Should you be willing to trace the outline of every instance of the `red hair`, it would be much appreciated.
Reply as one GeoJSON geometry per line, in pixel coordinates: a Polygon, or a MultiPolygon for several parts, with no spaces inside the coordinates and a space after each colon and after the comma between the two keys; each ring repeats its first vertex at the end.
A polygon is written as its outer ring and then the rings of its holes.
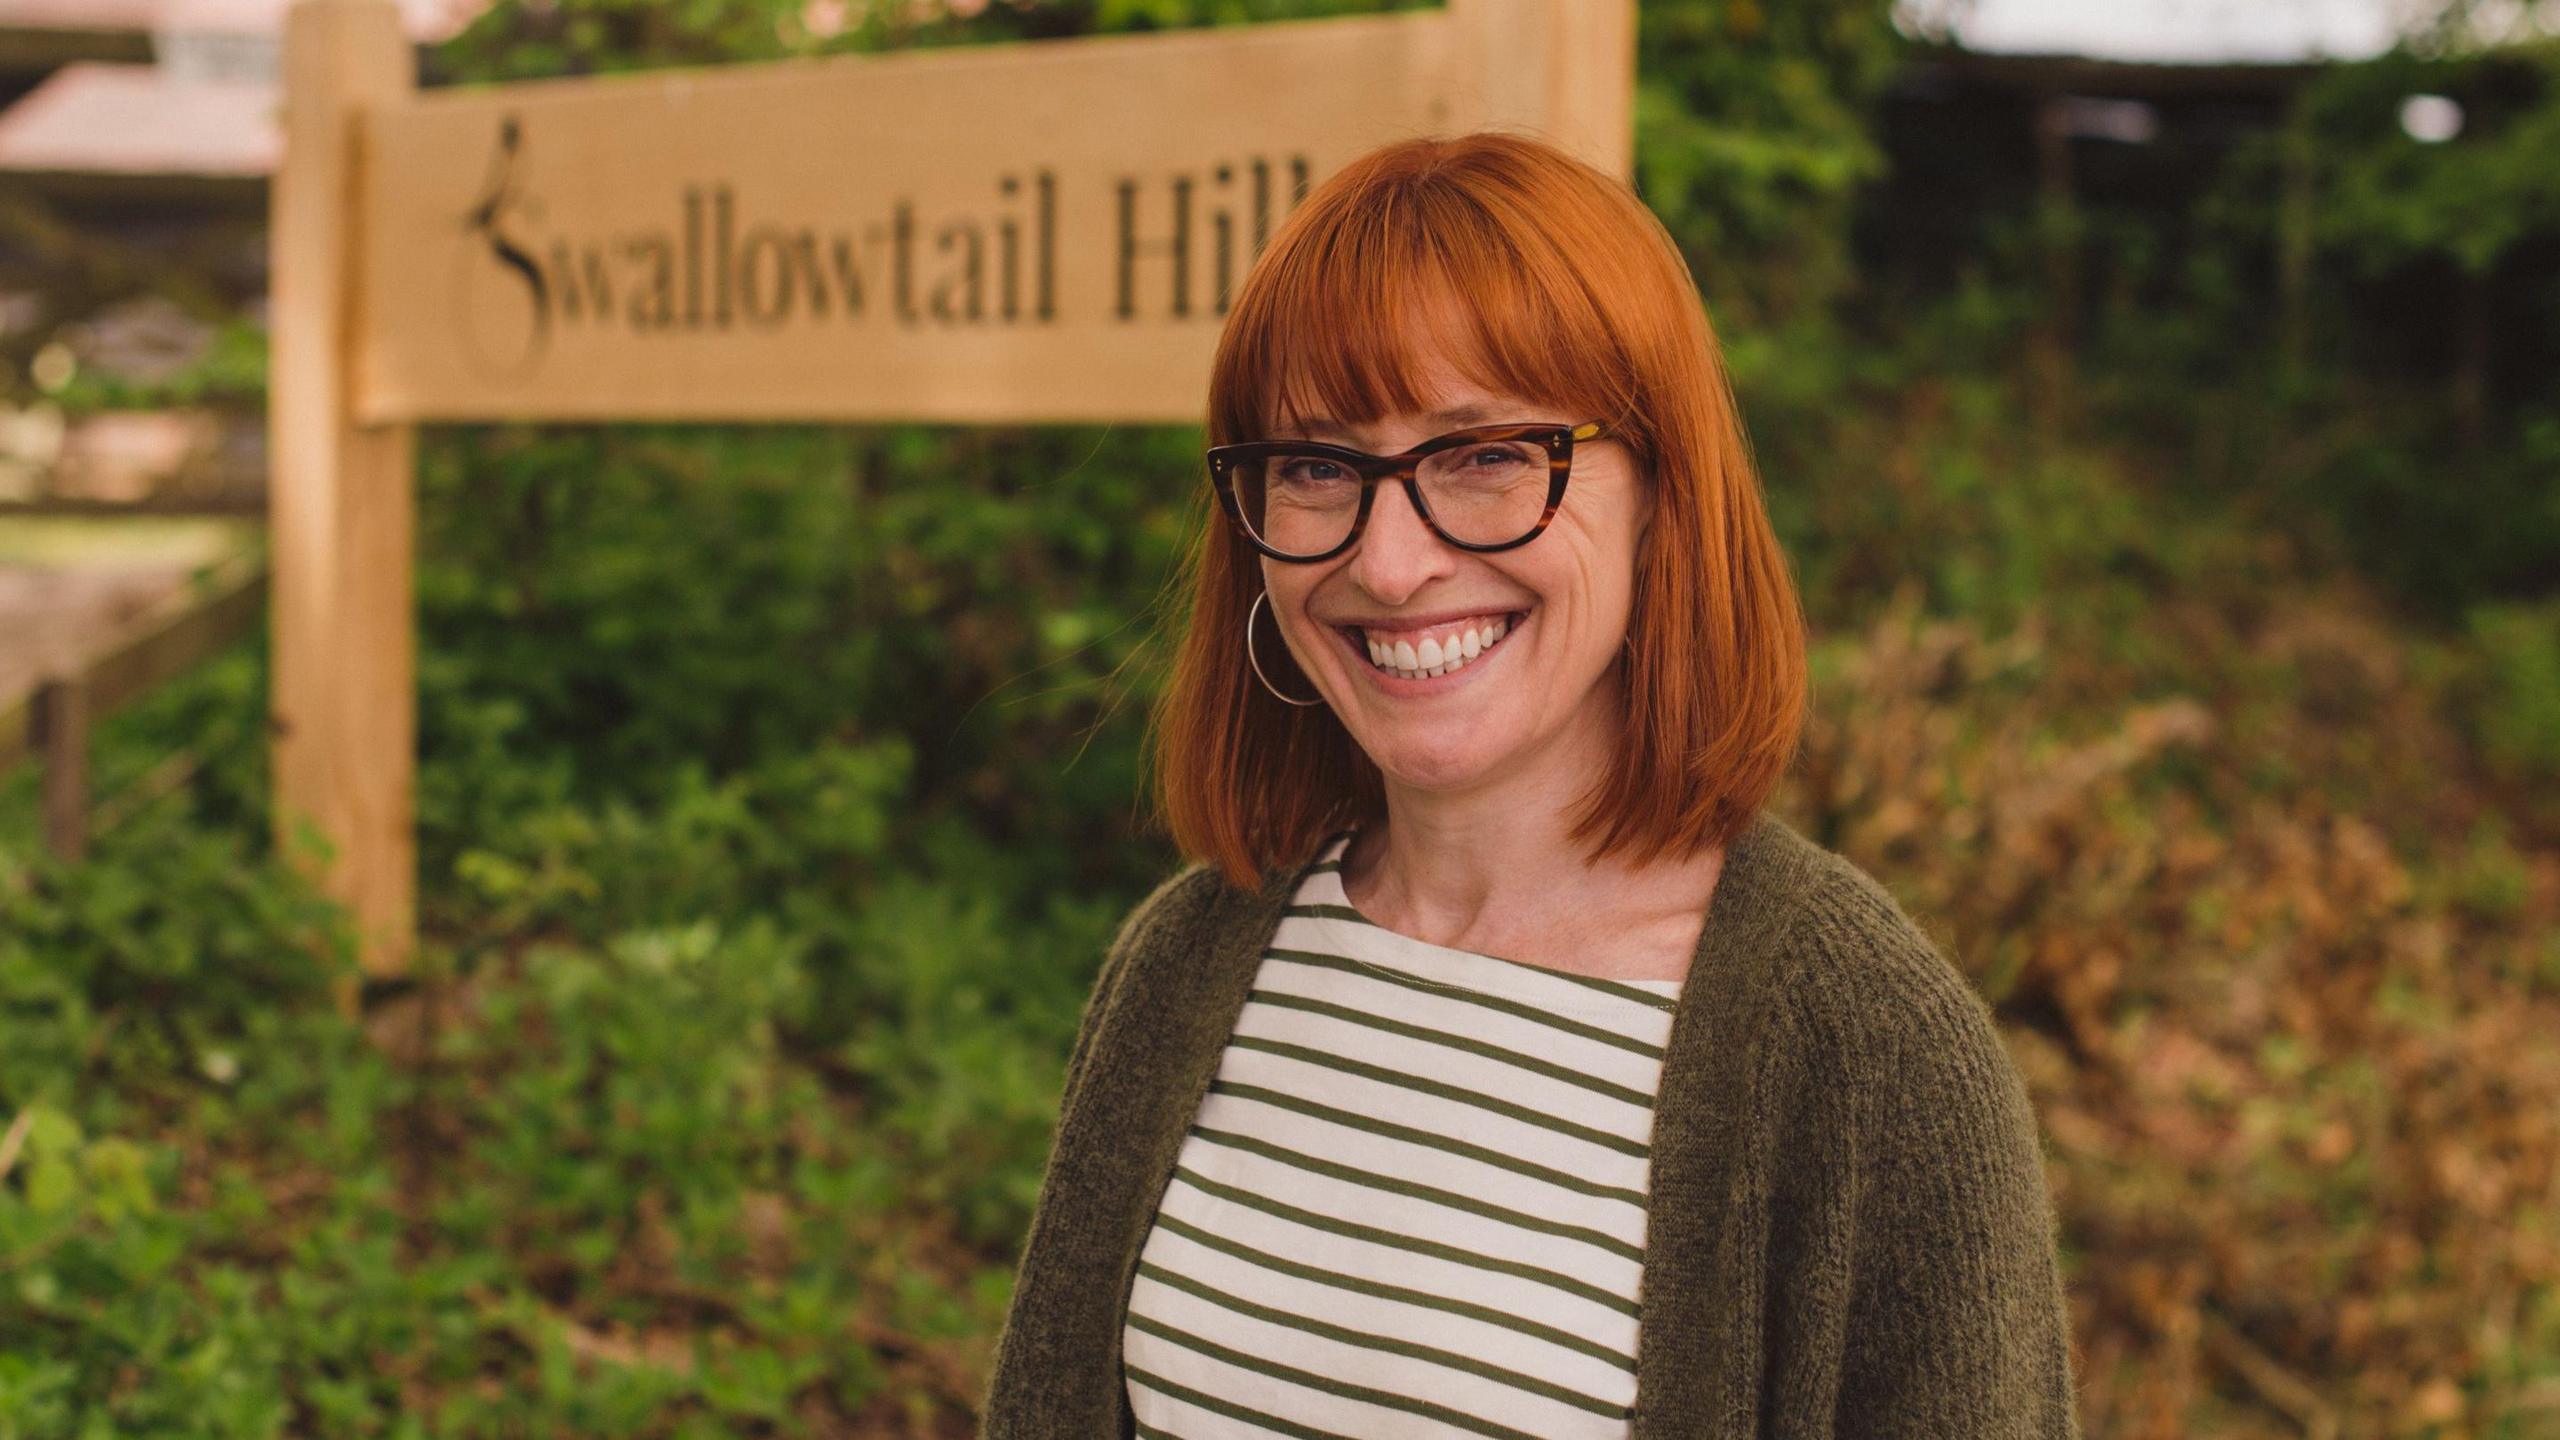
{"type": "MultiPolygon", "coordinates": [[[[1211,445],[1268,435],[1277,420],[1320,414],[1350,425],[1424,407],[1412,341],[1447,306],[1474,335],[1476,354],[1446,357],[1481,387],[1607,420],[1644,477],[1650,525],[1636,559],[1617,757],[1579,801],[1571,834],[1594,860],[1622,852],[1633,866],[1726,843],[1772,795],[1795,752],[1806,710],[1805,623],[1790,571],[1767,516],[1718,346],[1690,270],[1660,223],[1627,186],[1547,144],[1510,133],[1391,142],[1326,178],[1285,220],[1238,290],[1214,356],[1206,427],[1211,445]]],[[[1194,504],[1196,541],[1171,582],[1189,603],[1172,670],[1149,727],[1156,821],[1187,857],[1212,863],[1236,886],[1258,889],[1264,869],[1299,865],[1336,828],[1385,819],[1382,776],[1328,706],[1289,707],[1265,692],[1243,659],[1246,615],[1261,585],[1257,553],[1216,514],[1204,474],[1194,504]]],[[[1264,644],[1261,663],[1285,691],[1315,693],[1283,646],[1264,644]]]]}

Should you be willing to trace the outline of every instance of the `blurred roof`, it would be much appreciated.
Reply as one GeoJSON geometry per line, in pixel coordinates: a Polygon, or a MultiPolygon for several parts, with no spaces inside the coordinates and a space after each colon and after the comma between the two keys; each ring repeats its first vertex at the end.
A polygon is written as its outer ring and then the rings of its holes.
{"type": "Polygon", "coordinates": [[[155,66],[83,62],[62,67],[0,116],[0,170],[129,175],[264,176],[272,171],[280,151],[275,88],[268,84],[175,77],[155,66]]]}

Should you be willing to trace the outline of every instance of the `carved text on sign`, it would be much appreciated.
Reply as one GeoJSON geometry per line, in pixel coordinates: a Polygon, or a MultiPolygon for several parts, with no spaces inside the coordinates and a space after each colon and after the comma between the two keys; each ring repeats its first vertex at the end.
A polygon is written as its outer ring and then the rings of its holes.
{"type": "MultiPolygon", "coordinates": [[[[621,333],[636,337],[877,320],[908,328],[1051,324],[1061,317],[1058,277],[1059,179],[1046,165],[995,176],[989,211],[925,216],[911,197],[893,196],[876,220],[830,223],[784,218],[754,207],[726,180],[677,183],[663,223],[595,234],[562,227],[528,180],[526,126],[510,115],[501,121],[481,192],[464,212],[460,312],[473,367],[490,376],[521,375],[537,367],[563,329],[621,333]]],[[[1112,320],[1223,318],[1243,272],[1310,187],[1313,166],[1304,154],[1112,180],[1112,320]]]]}

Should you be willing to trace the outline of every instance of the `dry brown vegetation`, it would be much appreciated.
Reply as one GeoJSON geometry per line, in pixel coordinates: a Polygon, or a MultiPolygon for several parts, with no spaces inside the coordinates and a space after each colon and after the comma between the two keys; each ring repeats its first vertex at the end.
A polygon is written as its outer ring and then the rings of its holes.
{"type": "Polygon", "coordinates": [[[2446,717],[2426,644],[2397,635],[2352,588],[2282,575],[2283,546],[2260,545],[2248,563],[2149,609],[2147,646],[2121,645],[2039,610],[2006,634],[1923,615],[1908,588],[1860,631],[1822,641],[1817,717],[1786,811],[1884,880],[1992,1000],[2041,1117],[2075,1320],[2084,1420],[2091,1436],[2560,1436],[2560,864],[2534,799],[2478,772],[2446,717]]]}

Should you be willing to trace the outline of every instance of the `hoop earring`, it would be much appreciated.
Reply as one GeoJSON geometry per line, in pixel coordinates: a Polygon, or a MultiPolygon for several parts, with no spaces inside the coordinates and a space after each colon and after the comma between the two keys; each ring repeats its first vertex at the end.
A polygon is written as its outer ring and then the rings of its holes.
{"type": "Polygon", "coordinates": [[[1266,690],[1279,700],[1294,706],[1309,706],[1323,703],[1321,695],[1315,699],[1301,700],[1286,696],[1277,690],[1264,673],[1255,653],[1253,643],[1253,626],[1255,617],[1260,611],[1267,596],[1267,591],[1259,594],[1248,613],[1246,632],[1246,652],[1255,674],[1266,690]]]}

